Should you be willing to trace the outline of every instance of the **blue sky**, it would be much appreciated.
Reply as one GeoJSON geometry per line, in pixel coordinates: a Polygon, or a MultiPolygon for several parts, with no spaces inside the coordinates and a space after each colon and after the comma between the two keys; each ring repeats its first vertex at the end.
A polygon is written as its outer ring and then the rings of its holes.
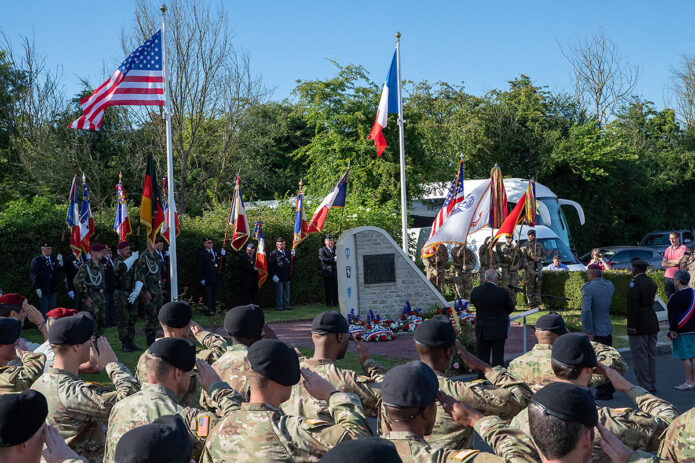
{"type": "MultiPolygon", "coordinates": [[[[479,96],[494,88],[505,88],[507,81],[523,73],[529,75],[537,85],[544,85],[554,92],[570,90],[569,67],[557,44],[567,45],[601,28],[630,62],[639,66],[641,75],[636,94],[655,102],[659,108],[667,105],[671,66],[676,65],[683,54],[695,54],[694,1],[590,1],[574,2],[544,1],[450,1],[428,2],[406,0],[398,2],[350,1],[289,1],[223,1],[232,23],[235,44],[248,51],[254,69],[274,91],[273,99],[288,98],[298,79],[328,78],[334,74],[334,67],[327,59],[365,65],[373,80],[380,82],[384,78],[394,46],[394,32],[402,32],[402,78],[407,79],[464,83],[468,92],[479,96]]],[[[34,0],[29,2],[3,1],[0,27],[15,41],[19,35],[34,36],[39,53],[44,53],[50,67],[62,66],[64,84],[70,95],[79,91],[79,78],[87,77],[93,85],[101,83],[106,68],[110,74],[123,58],[120,46],[120,30],[133,24],[133,1],[73,0],[63,2],[34,0]]]]}

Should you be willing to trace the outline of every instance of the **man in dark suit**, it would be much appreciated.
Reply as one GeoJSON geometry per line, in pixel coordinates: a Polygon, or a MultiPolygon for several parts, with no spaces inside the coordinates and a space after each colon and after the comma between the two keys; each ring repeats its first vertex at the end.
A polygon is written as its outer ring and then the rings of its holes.
{"type": "Polygon", "coordinates": [[[213,242],[211,237],[205,237],[203,240],[204,249],[200,251],[197,256],[197,269],[200,282],[204,290],[204,301],[207,308],[206,315],[211,315],[215,313],[216,309],[216,304],[220,296],[220,287],[219,268],[221,264],[220,257],[226,254],[224,248],[216,252],[213,248],[213,242]]]}
{"type": "Polygon", "coordinates": [[[242,292],[244,300],[244,304],[254,304],[258,305],[258,274],[254,264],[255,264],[255,251],[256,247],[254,243],[250,242],[246,244],[246,252],[240,255],[239,260],[239,264],[241,275],[241,280],[242,292]]]}
{"type": "Polygon", "coordinates": [[[475,329],[477,344],[477,356],[482,360],[492,366],[503,365],[504,359],[504,345],[508,334],[509,324],[509,314],[515,310],[507,290],[497,286],[498,280],[498,273],[493,269],[487,269],[484,274],[484,282],[479,286],[473,289],[470,302],[476,307],[476,322],[475,329]],[[489,359],[492,354],[492,360],[489,359]]]}
{"type": "Polygon", "coordinates": [[[331,307],[338,306],[337,268],[337,259],[334,239],[329,233],[324,239],[325,246],[319,249],[318,253],[322,268],[322,276],[324,279],[324,283],[326,302],[326,306],[331,307]]]}
{"type": "Polygon", "coordinates": [[[84,259],[81,254],[80,257],[76,257],[74,253],[70,252],[64,263],[65,281],[67,293],[72,301],[72,309],[80,310],[81,297],[79,292],[75,291],[73,280],[80,268],[84,263],[84,259]]]}
{"type": "Polygon", "coordinates": [[[290,283],[292,259],[290,251],[285,250],[286,244],[284,237],[278,237],[276,241],[276,249],[270,253],[268,261],[268,268],[269,274],[272,278],[275,285],[276,306],[276,310],[280,311],[285,310],[290,310],[290,283]]]}
{"type": "Polygon", "coordinates": [[[52,256],[52,248],[51,244],[46,242],[42,244],[41,249],[42,254],[33,258],[31,262],[30,271],[31,283],[39,298],[40,302],[40,311],[44,316],[50,310],[55,309],[58,292],[58,274],[63,266],[63,259],[59,253],[58,259],[52,256]]]}
{"type": "Polygon", "coordinates": [[[627,290],[627,330],[636,379],[639,385],[650,392],[655,392],[656,388],[655,381],[655,364],[656,346],[659,329],[659,323],[653,308],[657,286],[655,282],[646,274],[648,263],[640,259],[634,259],[632,263],[632,272],[634,277],[627,290]]]}

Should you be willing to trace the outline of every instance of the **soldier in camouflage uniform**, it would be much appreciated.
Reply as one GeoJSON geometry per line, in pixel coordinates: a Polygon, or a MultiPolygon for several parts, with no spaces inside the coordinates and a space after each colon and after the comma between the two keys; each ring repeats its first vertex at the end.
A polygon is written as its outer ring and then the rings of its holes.
{"type": "Polygon", "coordinates": [[[148,239],[147,244],[147,249],[139,258],[135,267],[134,280],[134,288],[128,299],[129,302],[134,304],[139,295],[143,305],[146,322],[145,327],[146,341],[149,347],[155,340],[157,326],[156,324],[157,314],[163,303],[163,299],[160,262],[158,258],[155,254],[153,245],[148,239]]]}
{"type": "Polygon", "coordinates": [[[440,382],[434,372],[423,362],[414,361],[394,368],[386,373],[383,384],[383,401],[385,413],[392,423],[392,430],[382,433],[382,437],[391,441],[395,446],[403,462],[410,463],[417,462],[472,461],[501,462],[505,461],[522,462],[530,462],[540,460],[530,439],[522,433],[506,425],[501,418],[494,416],[486,417],[462,402],[457,401],[439,390],[440,382]],[[438,413],[436,404],[437,399],[455,426],[473,429],[493,448],[498,457],[464,447],[451,446],[432,448],[423,436],[432,433],[438,413]]]}
{"type": "MultiPolygon", "coordinates": [[[[542,316],[536,321],[535,334],[538,341],[532,350],[512,360],[508,367],[509,372],[515,377],[524,382],[535,392],[557,379],[550,366],[552,345],[559,336],[569,332],[561,315],[551,312],[542,316]]],[[[598,362],[616,371],[622,375],[627,374],[627,364],[619,352],[613,347],[592,341],[591,344],[594,349],[598,362]]],[[[607,378],[595,371],[592,377],[590,386],[595,387],[608,382],[607,378]]]]}
{"type": "Polygon", "coordinates": [[[31,352],[27,350],[25,342],[20,338],[21,330],[21,322],[13,318],[0,317],[0,395],[8,393],[16,393],[29,389],[36,379],[42,374],[46,358],[44,354],[31,352]],[[21,359],[23,365],[15,366],[8,366],[9,362],[17,357],[21,359]]]}
{"type": "Polygon", "coordinates": [[[265,324],[264,313],[257,305],[246,305],[232,308],[226,313],[224,321],[224,328],[232,340],[233,344],[228,346],[226,351],[211,365],[217,374],[248,401],[250,393],[248,381],[248,364],[246,360],[248,347],[262,338],[277,339],[274,331],[265,324]]]}
{"type": "Polygon", "coordinates": [[[94,346],[91,340],[95,322],[85,315],[79,314],[73,316],[59,319],[54,322],[49,333],[49,341],[55,353],[55,364],[33,384],[32,388],[42,393],[48,401],[48,421],[55,426],[70,448],[93,463],[102,461],[105,441],[104,429],[111,409],[115,403],[136,392],[139,388],[139,384],[126,367],[119,362],[107,340],[102,337],[96,340],[96,360],[105,370],[114,384],[116,391],[96,383],[88,383],[79,379],[78,374],[79,365],[89,360],[91,350],[94,346]]]}
{"type": "Polygon", "coordinates": [[[661,440],[661,445],[659,449],[658,456],[663,459],[675,463],[695,462],[695,406],[672,421],[668,427],[661,440]]]}
{"type": "Polygon", "coordinates": [[[518,286],[519,282],[518,271],[522,264],[522,257],[518,251],[518,247],[511,236],[505,236],[505,243],[498,244],[497,249],[499,270],[500,280],[500,287],[508,290],[512,302],[516,305],[516,291],[509,286],[518,286]]]}
{"type": "Polygon", "coordinates": [[[173,338],[165,338],[155,341],[145,354],[145,361],[147,376],[142,384],[141,391],[121,401],[114,406],[109,417],[104,463],[113,463],[116,446],[121,436],[131,429],[147,424],[164,415],[178,415],[183,419],[194,447],[193,458],[198,459],[204,443],[219,415],[190,407],[182,407],[175,398],[189,390],[189,380],[195,365],[201,385],[208,393],[217,412],[222,415],[239,408],[241,397],[217,376],[213,369],[203,361],[196,358],[195,349],[185,340],[173,338]]]}
{"type": "Polygon", "coordinates": [[[453,280],[455,293],[459,297],[468,300],[470,299],[472,288],[472,273],[477,263],[475,254],[472,250],[465,246],[457,246],[451,249],[451,254],[454,270],[454,276],[453,280]]]}
{"type": "Polygon", "coordinates": [[[202,463],[208,463],[233,460],[246,462],[255,461],[291,462],[300,461],[316,461],[332,447],[344,440],[371,436],[369,425],[356,395],[337,391],[333,385],[307,368],[301,370],[308,389],[316,399],[327,401],[332,418],[331,422],[286,415],[280,410],[280,404],[291,397],[291,387],[300,381],[300,368],[297,353],[279,340],[263,339],[249,347],[247,360],[252,371],[249,379],[252,401],[241,405],[241,409],[227,414],[210,433],[203,452],[202,463]]]}
{"type": "MultiPolygon", "coordinates": [[[[552,359],[553,369],[556,374],[556,381],[570,383],[586,388],[591,382],[593,368],[597,366],[600,372],[610,380],[616,389],[623,392],[634,401],[639,409],[598,407],[599,422],[631,449],[653,452],[658,449],[660,442],[659,438],[669,425],[680,413],[673,405],[649,393],[641,387],[633,385],[614,370],[597,363],[595,353],[587,337],[582,333],[564,334],[555,342],[552,359]]],[[[523,410],[511,421],[512,425],[529,434],[528,410],[523,410]]],[[[594,461],[609,462],[609,458],[595,439],[593,453],[594,461]]],[[[600,434],[596,432],[595,437],[599,439],[600,434]]]]}
{"type": "MultiPolygon", "coordinates": [[[[366,374],[360,375],[354,371],[340,368],[334,362],[345,357],[349,341],[349,326],[345,318],[339,313],[335,311],[326,311],[316,316],[312,322],[312,339],[314,346],[314,355],[311,359],[304,358],[300,359],[302,367],[307,367],[331,383],[340,391],[352,393],[357,395],[367,416],[374,417],[378,416],[378,404],[380,397],[380,383],[386,369],[370,357],[363,344],[356,341],[359,359],[361,365],[366,374]]],[[[290,399],[282,404],[282,409],[286,414],[329,421],[332,417],[325,401],[316,399],[300,382],[293,387],[290,399]]]]}
{"type": "Polygon", "coordinates": [[[524,264],[524,274],[526,295],[529,307],[539,307],[542,303],[540,294],[542,290],[543,265],[543,261],[546,257],[545,247],[536,240],[536,234],[535,230],[531,229],[527,232],[528,241],[522,245],[519,251],[522,256],[522,261],[524,264]]]}
{"type": "Polygon", "coordinates": [[[478,255],[480,263],[479,272],[482,275],[484,271],[490,268],[498,269],[499,265],[499,255],[494,248],[490,253],[490,245],[491,237],[487,237],[482,245],[478,248],[478,255]]]}
{"type": "Polygon", "coordinates": [[[131,255],[130,250],[130,244],[126,241],[118,243],[117,250],[119,255],[114,262],[114,268],[116,279],[116,290],[114,295],[118,316],[117,315],[119,337],[122,343],[122,348],[124,352],[132,352],[141,350],[134,342],[134,332],[137,315],[137,307],[128,302],[128,298],[133,288],[134,272],[134,265],[139,253],[137,251],[131,255]]]}
{"type": "Polygon", "coordinates": [[[436,253],[429,257],[424,258],[423,261],[425,267],[426,275],[432,285],[441,293],[443,293],[445,284],[445,265],[448,260],[448,252],[446,246],[440,243],[437,248],[436,253]]]}
{"type": "MultiPolygon", "coordinates": [[[[526,385],[516,379],[500,366],[492,368],[469,352],[458,342],[452,325],[447,321],[435,318],[423,322],[416,330],[414,336],[416,350],[421,361],[430,367],[436,374],[439,384],[439,390],[456,400],[465,402],[484,415],[497,416],[508,421],[528,405],[532,392],[526,385]],[[446,372],[454,352],[455,347],[462,361],[471,369],[482,371],[487,379],[468,382],[452,380],[446,377],[446,372]]],[[[473,427],[460,427],[438,402],[436,422],[433,430],[426,441],[432,448],[449,448],[453,449],[472,448],[474,444],[473,427]]],[[[392,425],[386,417],[382,415],[382,430],[391,429],[392,425]]]]}
{"type": "Polygon", "coordinates": [[[105,247],[99,243],[94,243],[91,247],[91,259],[87,261],[80,268],[75,276],[73,281],[75,289],[80,295],[81,302],[83,309],[93,314],[95,322],[95,336],[98,337],[102,336],[105,329],[105,305],[106,303],[104,294],[105,284],[105,269],[101,261],[105,247]]]}
{"type": "MultiPolygon", "coordinates": [[[[196,357],[202,360],[206,363],[211,364],[226,351],[227,343],[221,336],[205,330],[197,323],[192,320],[192,311],[188,303],[181,301],[172,301],[162,306],[157,315],[164,334],[164,338],[186,339],[194,345],[198,342],[206,348],[197,351],[196,357]]],[[[177,403],[185,407],[196,407],[200,405],[201,389],[197,377],[197,370],[194,369],[188,389],[176,397],[177,403]]],[[[144,352],[139,358],[136,369],[136,378],[142,383],[149,377],[146,365],[147,352],[144,352]]]]}

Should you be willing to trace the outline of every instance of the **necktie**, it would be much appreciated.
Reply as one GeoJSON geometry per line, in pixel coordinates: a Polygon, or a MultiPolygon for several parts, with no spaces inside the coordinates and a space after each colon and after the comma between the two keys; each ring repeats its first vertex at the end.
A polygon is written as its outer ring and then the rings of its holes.
{"type": "Polygon", "coordinates": [[[53,269],[53,267],[50,257],[47,256],[48,263],[50,268],[51,268],[51,272],[53,269]]]}

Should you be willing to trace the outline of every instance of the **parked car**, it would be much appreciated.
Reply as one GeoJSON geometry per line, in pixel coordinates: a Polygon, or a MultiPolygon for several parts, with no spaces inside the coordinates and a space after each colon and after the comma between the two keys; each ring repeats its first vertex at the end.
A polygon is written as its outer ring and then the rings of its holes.
{"type": "MultiPolygon", "coordinates": [[[[608,262],[612,269],[627,269],[631,268],[631,260],[635,258],[639,258],[647,262],[651,269],[662,269],[661,264],[663,257],[662,253],[656,249],[643,247],[631,246],[607,246],[599,248],[603,255],[604,259],[608,262]]],[[[586,266],[591,258],[591,251],[578,259],[586,266]]]]}
{"type": "MultiPolygon", "coordinates": [[[[653,231],[646,234],[638,244],[638,246],[645,247],[649,247],[658,250],[663,254],[664,252],[670,245],[669,235],[673,230],[661,230],[659,231],[653,231]]],[[[695,247],[695,238],[692,230],[683,229],[674,231],[680,233],[681,239],[681,244],[685,245],[688,249],[693,250],[695,247]]]]}

